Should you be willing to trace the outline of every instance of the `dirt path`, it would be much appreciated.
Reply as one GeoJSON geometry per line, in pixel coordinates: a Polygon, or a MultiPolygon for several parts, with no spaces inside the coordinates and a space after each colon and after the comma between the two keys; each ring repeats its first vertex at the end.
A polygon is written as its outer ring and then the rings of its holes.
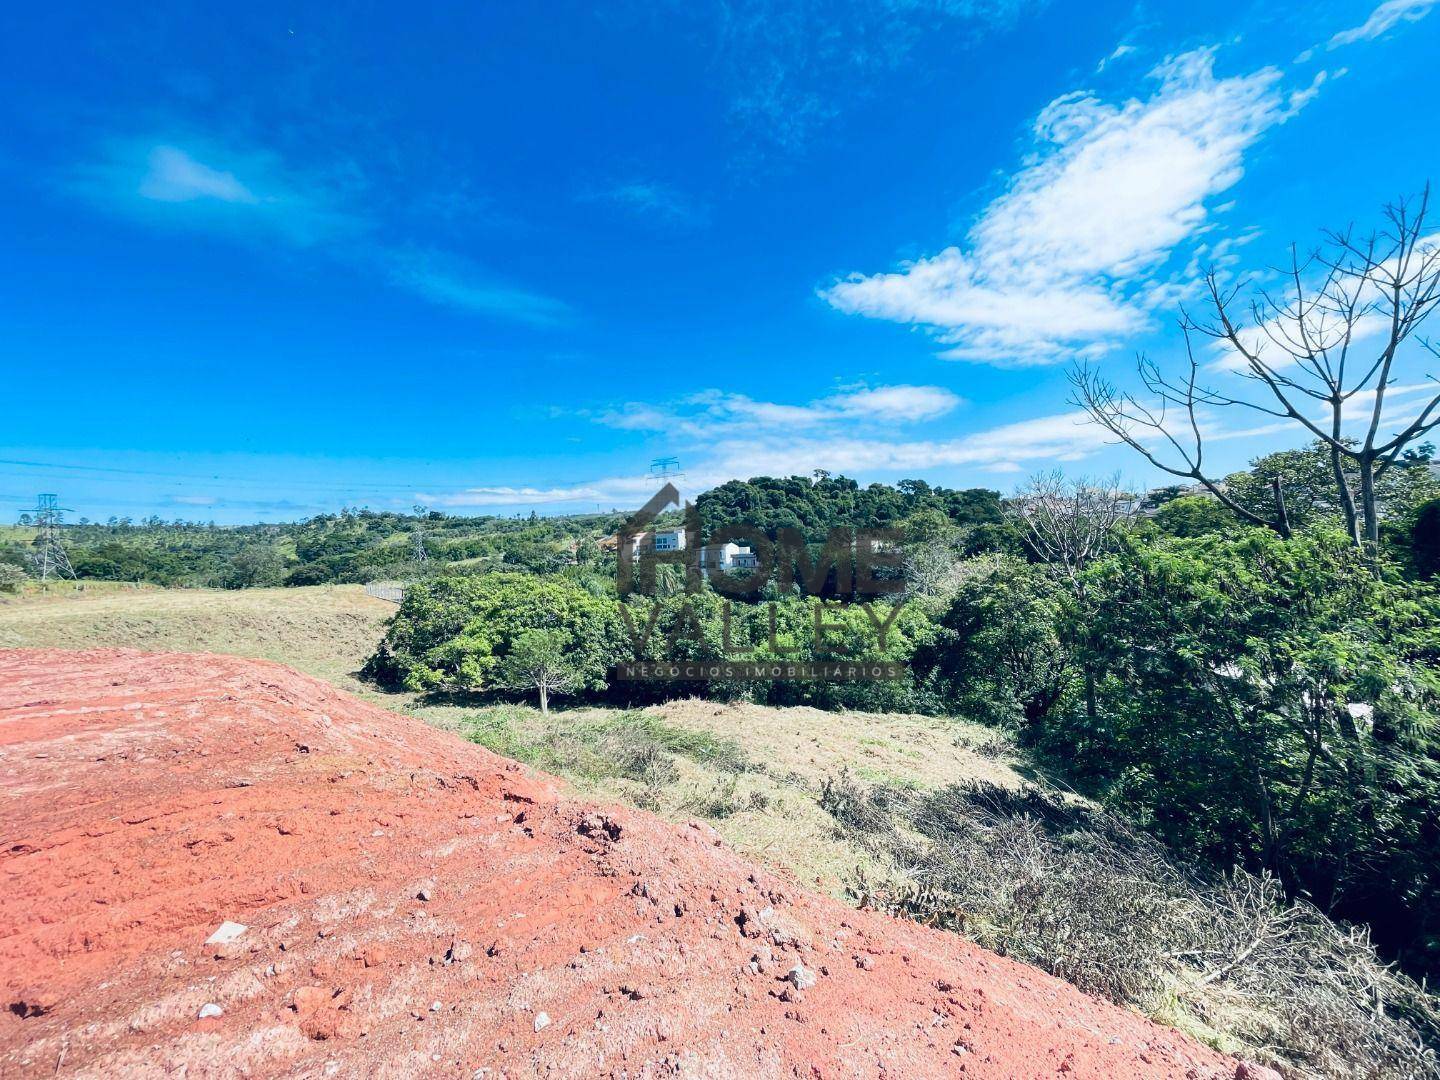
{"type": "Polygon", "coordinates": [[[191,1075],[731,1076],[1236,1077],[1236,1064],[1173,1033],[941,932],[843,907],[733,854],[706,825],[671,826],[639,811],[585,806],[558,796],[550,781],[418,721],[385,712],[277,664],[224,656],[0,651],[0,972],[9,1009],[0,1017],[0,1075],[191,1075]],[[204,944],[226,919],[248,927],[230,944],[204,944]]]}

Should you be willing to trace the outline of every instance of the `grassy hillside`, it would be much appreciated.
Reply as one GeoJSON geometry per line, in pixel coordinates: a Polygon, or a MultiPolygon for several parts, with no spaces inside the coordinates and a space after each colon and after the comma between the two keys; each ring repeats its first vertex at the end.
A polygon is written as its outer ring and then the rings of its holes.
{"type": "Polygon", "coordinates": [[[18,597],[0,597],[0,647],[126,647],[165,651],[211,651],[280,661],[390,708],[405,711],[563,776],[584,793],[638,804],[677,820],[706,818],[736,847],[840,893],[847,873],[871,857],[839,838],[817,799],[827,777],[848,770],[861,780],[937,787],[965,779],[1018,786],[1021,776],[997,756],[994,732],[979,725],[923,716],[840,713],[694,700],[673,702],[635,713],[595,708],[565,710],[546,718],[525,705],[463,706],[425,704],[412,695],[382,693],[354,677],[396,609],[353,585],[233,590],[173,589],[68,581],[18,597]]]}
{"type": "Polygon", "coordinates": [[[353,676],[380,635],[383,622],[394,612],[394,605],[368,596],[360,585],[235,590],[167,589],[98,582],[64,582],[42,589],[33,585],[22,597],[0,597],[0,647],[92,648],[106,646],[165,651],[210,651],[279,661],[353,691],[366,689],[353,676]]]}

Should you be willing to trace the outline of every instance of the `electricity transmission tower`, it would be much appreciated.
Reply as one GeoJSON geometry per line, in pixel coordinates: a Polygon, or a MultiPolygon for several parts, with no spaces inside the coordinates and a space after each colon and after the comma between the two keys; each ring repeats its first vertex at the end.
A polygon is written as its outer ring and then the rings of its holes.
{"type": "Polygon", "coordinates": [[[653,458],[648,475],[650,478],[665,481],[677,478],[682,478],[686,475],[681,468],[679,458],[675,456],[653,458]]]}
{"type": "Polygon", "coordinates": [[[45,493],[38,496],[34,519],[37,532],[29,557],[34,576],[45,582],[52,576],[74,578],[75,574],[60,539],[59,528],[66,508],[59,507],[56,494],[45,493]]]}
{"type": "Polygon", "coordinates": [[[423,505],[417,504],[412,508],[417,517],[412,539],[412,560],[418,563],[423,563],[428,561],[429,556],[425,541],[424,523],[428,508],[423,505]]]}

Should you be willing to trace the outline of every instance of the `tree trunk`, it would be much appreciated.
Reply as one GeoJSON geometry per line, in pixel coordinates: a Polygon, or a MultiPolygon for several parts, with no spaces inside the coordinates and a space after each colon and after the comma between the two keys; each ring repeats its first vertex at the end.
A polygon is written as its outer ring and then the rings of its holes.
{"type": "Polygon", "coordinates": [[[1338,394],[1331,399],[1332,421],[1331,437],[1328,441],[1330,453],[1333,477],[1352,544],[1358,548],[1362,546],[1361,534],[1354,496],[1345,472],[1342,451],[1343,411],[1344,400],[1338,394]]]}
{"type": "Polygon", "coordinates": [[[1378,510],[1375,490],[1374,459],[1366,455],[1360,462],[1360,478],[1365,540],[1374,551],[1378,545],[1378,510]]]}
{"type": "Polygon", "coordinates": [[[1257,765],[1254,774],[1254,780],[1261,807],[1262,849],[1262,861],[1265,869],[1282,878],[1280,843],[1276,831],[1269,789],[1263,773],[1257,765]]]}
{"type": "Polygon", "coordinates": [[[1282,538],[1289,539],[1293,533],[1284,496],[1282,479],[1279,475],[1271,477],[1271,486],[1276,515],[1276,530],[1282,538]]]}
{"type": "Polygon", "coordinates": [[[548,716],[548,685],[542,682],[538,687],[542,714],[548,716]]]}

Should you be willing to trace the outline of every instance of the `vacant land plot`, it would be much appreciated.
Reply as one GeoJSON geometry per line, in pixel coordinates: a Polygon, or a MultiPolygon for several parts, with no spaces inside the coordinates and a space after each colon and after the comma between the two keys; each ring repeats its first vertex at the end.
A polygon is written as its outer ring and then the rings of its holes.
{"type": "Polygon", "coordinates": [[[531,707],[512,705],[480,707],[423,704],[410,695],[382,693],[355,678],[395,606],[367,596],[359,585],[225,591],[168,589],[87,583],[82,591],[67,583],[49,591],[0,600],[0,647],[128,647],[160,651],[213,652],[277,660],[390,708],[403,711],[563,777],[588,796],[618,799],[677,820],[699,817],[711,823],[737,848],[837,894],[858,865],[878,872],[872,856],[838,833],[818,799],[827,780],[846,771],[861,780],[934,788],[972,778],[1010,787],[1022,781],[991,729],[950,719],[892,714],[864,714],[687,700],[636,711],[595,708],[564,709],[547,718],[531,707]]]}
{"type": "Polygon", "coordinates": [[[165,651],[214,652],[279,661],[353,691],[364,688],[353,676],[380,636],[382,623],[395,611],[394,605],[367,596],[360,585],[280,589],[218,590],[165,589],[109,583],[65,583],[16,597],[0,597],[0,647],[92,648],[106,646],[165,651]]]}

